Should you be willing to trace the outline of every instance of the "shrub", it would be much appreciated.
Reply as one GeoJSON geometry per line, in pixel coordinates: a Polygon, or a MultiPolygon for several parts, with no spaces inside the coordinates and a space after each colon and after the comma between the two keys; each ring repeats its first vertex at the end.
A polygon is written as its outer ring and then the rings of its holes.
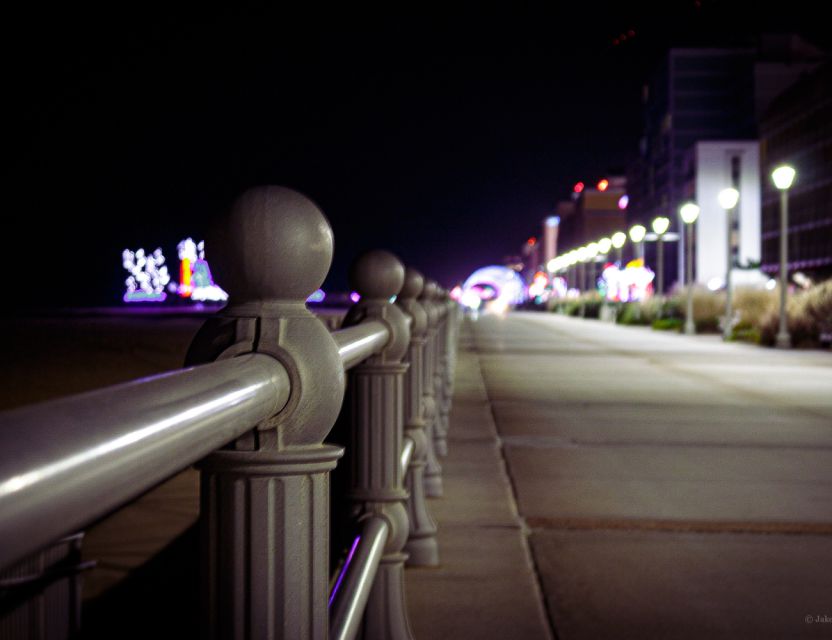
{"type": "Polygon", "coordinates": [[[582,300],[584,304],[584,317],[597,319],[600,315],[600,309],[604,302],[604,300],[600,294],[594,292],[583,295],[582,300]]]}
{"type": "Polygon", "coordinates": [[[777,296],[774,291],[750,289],[748,288],[738,288],[735,293],[733,306],[735,311],[739,316],[739,323],[759,328],[763,319],[773,310],[777,308],[777,296]]]}
{"type": "Polygon", "coordinates": [[[619,311],[617,321],[618,323],[626,325],[643,325],[650,324],[650,322],[642,313],[641,303],[637,302],[627,302],[622,305],[619,311]]]}
{"type": "Polygon", "coordinates": [[[681,318],[669,317],[664,318],[657,318],[652,323],[652,328],[656,330],[670,330],[681,331],[684,322],[681,318]]]}
{"type": "MultiPolygon", "coordinates": [[[[828,333],[832,328],[832,280],[827,280],[805,291],[797,292],[789,297],[786,308],[787,324],[793,346],[800,347],[815,347],[820,345],[823,335],[828,333]]],[[[779,306],[774,306],[766,314],[760,322],[761,344],[774,345],[779,327],[779,306]]]]}

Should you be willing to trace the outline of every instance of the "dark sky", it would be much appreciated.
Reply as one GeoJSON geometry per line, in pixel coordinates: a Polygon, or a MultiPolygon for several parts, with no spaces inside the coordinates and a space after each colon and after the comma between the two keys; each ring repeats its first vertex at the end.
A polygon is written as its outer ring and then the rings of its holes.
{"type": "Polygon", "coordinates": [[[55,11],[40,9],[8,16],[3,20],[4,148],[2,237],[7,265],[6,305],[15,295],[43,305],[116,302],[121,292],[120,251],[125,247],[164,248],[172,261],[176,242],[186,235],[202,236],[209,223],[246,187],[266,183],[287,185],[306,193],[320,205],[335,227],[336,254],[329,286],[343,288],[349,260],[363,248],[384,247],[446,284],[465,278],[474,268],[512,254],[577,179],[592,180],[624,167],[638,146],[641,86],[658,55],[670,45],[748,42],[760,30],[782,31],[793,26],[821,41],[823,23],[809,3],[791,3],[792,17],[755,13],[752,2],[664,2],[659,13],[647,3],[578,3],[557,8],[520,4],[511,9],[408,13],[315,8],[295,13],[280,8],[155,11],[147,7],[105,13],[73,7],[55,11]],[[636,35],[615,47],[613,39],[632,30],[636,35]]]}

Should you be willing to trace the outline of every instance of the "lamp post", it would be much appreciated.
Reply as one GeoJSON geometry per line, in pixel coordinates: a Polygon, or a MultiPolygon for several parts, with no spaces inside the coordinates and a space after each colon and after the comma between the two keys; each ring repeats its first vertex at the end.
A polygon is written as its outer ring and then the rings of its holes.
{"type": "Polygon", "coordinates": [[[565,260],[567,267],[566,275],[567,283],[567,293],[570,287],[570,281],[577,289],[577,270],[576,263],[577,263],[575,251],[573,250],[565,254],[565,260]]]}
{"type": "Polygon", "coordinates": [[[657,285],[658,295],[661,297],[664,293],[664,267],[663,244],[663,237],[669,228],[670,220],[666,217],[657,217],[652,222],[652,228],[657,237],[657,270],[658,276],[657,285]]]}
{"type": "Polygon", "coordinates": [[[723,330],[723,340],[730,340],[732,333],[732,318],[733,314],[732,305],[732,296],[731,273],[733,264],[732,238],[734,211],[739,199],[739,193],[735,188],[729,187],[720,191],[718,195],[718,201],[720,205],[726,212],[726,226],[727,230],[726,239],[726,255],[727,259],[726,264],[726,306],[723,330]]]}
{"type": "Polygon", "coordinates": [[[588,259],[591,266],[588,279],[587,288],[588,291],[596,291],[596,268],[595,266],[596,258],[600,252],[599,243],[595,242],[592,242],[587,245],[588,259]]]}
{"type": "Polygon", "coordinates": [[[687,255],[686,258],[686,275],[685,279],[687,287],[686,313],[684,329],[685,334],[690,335],[695,334],[695,325],[693,317],[693,225],[698,217],[700,210],[699,206],[692,202],[684,203],[680,208],[680,216],[685,224],[686,228],[687,255]]]}
{"type": "Polygon", "coordinates": [[[612,245],[616,250],[616,260],[620,268],[622,265],[622,248],[626,241],[626,234],[620,231],[615,233],[611,237],[611,241],[612,245]]]}
{"type": "Polygon", "coordinates": [[[585,289],[585,279],[586,269],[585,262],[587,258],[585,247],[581,247],[576,251],[576,256],[578,267],[577,288],[582,295],[585,289]]]}
{"type": "Polygon", "coordinates": [[[771,175],[776,187],[780,192],[780,294],[779,319],[779,328],[776,338],[776,347],[781,348],[791,348],[791,339],[787,324],[786,308],[788,279],[788,191],[792,184],[796,174],[795,169],[787,165],[781,165],[774,170],[771,175]]]}
{"type": "Polygon", "coordinates": [[[629,231],[629,236],[631,240],[635,245],[636,251],[636,259],[644,259],[644,252],[643,241],[646,234],[646,228],[640,224],[635,224],[629,231]]]}

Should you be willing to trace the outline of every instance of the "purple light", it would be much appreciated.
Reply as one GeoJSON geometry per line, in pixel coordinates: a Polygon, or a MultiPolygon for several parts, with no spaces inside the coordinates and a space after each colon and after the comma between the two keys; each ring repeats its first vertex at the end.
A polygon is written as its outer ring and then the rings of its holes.
{"type": "Polygon", "coordinates": [[[353,303],[357,303],[360,299],[361,295],[354,291],[350,294],[350,299],[353,303]]]}
{"type": "Polygon", "coordinates": [[[618,201],[618,208],[621,210],[625,210],[628,206],[629,202],[629,198],[627,194],[623,195],[622,195],[618,201]]]}
{"type": "Polygon", "coordinates": [[[347,558],[340,572],[335,585],[332,591],[328,602],[328,606],[331,607],[342,581],[345,576],[361,538],[360,534],[355,539],[348,554],[347,558]]]}
{"type": "Polygon", "coordinates": [[[324,291],[322,289],[318,289],[309,296],[306,301],[308,303],[316,303],[323,302],[326,296],[324,291]]]}

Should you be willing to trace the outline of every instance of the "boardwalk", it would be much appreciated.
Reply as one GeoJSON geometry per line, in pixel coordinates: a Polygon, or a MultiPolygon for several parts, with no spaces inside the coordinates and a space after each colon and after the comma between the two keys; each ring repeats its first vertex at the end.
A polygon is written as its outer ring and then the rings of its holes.
{"type": "MultiPolygon", "coordinates": [[[[783,352],[722,342],[714,336],[687,337],[545,314],[515,313],[504,318],[485,316],[462,327],[448,457],[443,459],[445,495],[429,504],[439,527],[441,567],[406,571],[407,602],[415,639],[453,638],[593,639],[614,638],[814,638],[832,635],[832,578],[827,568],[832,558],[832,355],[828,352],[783,352]]],[[[191,637],[196,635],[197,577],[193,524],[198,506],[195,471],[188,471],[88,531],[84,556],[100,563],[87,577],[87,637],[112,637],[112,625],[133,620],[122,637],[191,637]]],[[[89,321],[29,324],[11,351],[2,400],[9,406],[177,367],[199,321],[176,319],[158,321],[89,321]]]]}
{"type": "Polygon", "coordinates": [[[466,342],[479,367],[531,548],[551,619],[561,640],[592,638],[773,638],[826,637],[832,630],[824,618],[832,616],[832,440],[832,355],[827,352],[783,352],[722,342],[709,336],[686,337],[544,314],[513,314],[505,318],[487,316],[472,324],[466,342]]]}

